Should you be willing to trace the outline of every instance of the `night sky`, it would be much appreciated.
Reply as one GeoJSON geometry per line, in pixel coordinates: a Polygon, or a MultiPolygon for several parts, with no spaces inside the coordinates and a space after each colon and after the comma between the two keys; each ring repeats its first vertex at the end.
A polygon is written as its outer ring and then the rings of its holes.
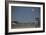
{"type": "Polygon", "coordinates": [[[12,19],[11,17],[12,21],[24,22],[30,22],[35,21],[34,17],[37,18],[35,17],[40,17],[40,8],[38,7],[24,7],[16,6],[12,6],[11,9],[12,13],[11,11],[11,15],[12,19]]]}

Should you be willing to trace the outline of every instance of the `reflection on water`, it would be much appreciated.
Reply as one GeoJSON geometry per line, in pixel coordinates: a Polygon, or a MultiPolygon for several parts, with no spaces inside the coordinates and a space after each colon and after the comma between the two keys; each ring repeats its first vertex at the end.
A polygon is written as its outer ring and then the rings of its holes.
{"type": "Polygon", "coordinates": [[[35,28],[40,27],[40,19],[38,18],[36,18],[36,21],[29,22],[25,22],[24,24],[24,22],[12,21],[12,25],[11,23],[12,28],[35,28]]]}

